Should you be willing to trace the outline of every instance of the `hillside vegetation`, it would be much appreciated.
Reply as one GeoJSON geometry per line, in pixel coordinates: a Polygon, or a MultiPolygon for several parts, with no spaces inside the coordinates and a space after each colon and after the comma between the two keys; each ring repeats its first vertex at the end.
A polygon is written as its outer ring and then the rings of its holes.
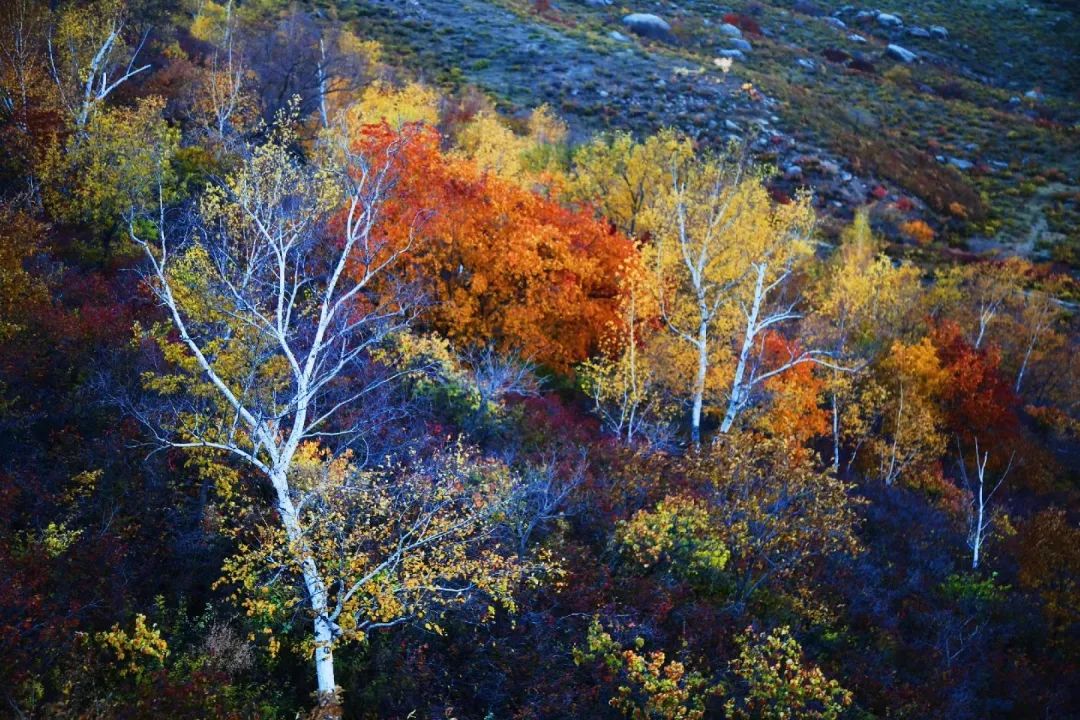
{"type": "Polygon", "coordinates": [[[280,0],[12,0],[0,8],[0,658],[0,718],[630,718],[637,720],[1080,718],[1080,315],[1077,16],[1068,3],[928,2],[901,8],[853,7],[829,0],[766,3],[437,0],[290,3],[280,0]]]}

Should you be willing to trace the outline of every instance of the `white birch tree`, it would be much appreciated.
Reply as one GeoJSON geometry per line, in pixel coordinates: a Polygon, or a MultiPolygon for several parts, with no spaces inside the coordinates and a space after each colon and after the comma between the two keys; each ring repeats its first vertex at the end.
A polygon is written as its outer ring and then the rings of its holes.
{"type": "Polygon", "coordinates": [[[370,406],[383,404],[377,394],[411,369],[374,371],[373,351],[412,321],[418,296],[395,276],[412,240],[393,246],[379,230],[381,209],[394,192],[399,157],[410,140],[407,131],[387,143],[358,150],[344,142],[326,146],[315,163],[304,163],[291,152],[296,136],[280,125],[266,144],[249,149],[236,171],[207,193],[182,237],[174,238],[168,210],[162,204],[155,217],[130,215],[130,237],[144,249],[149,270],[146,280],[168,318],[152,331],[170,370],[145,375],[144,384],[158,395],[163,423],[144,415],[163,446],[231,457],[272,491],[273,508],[258,524],[258,543],[244,544],[226,568],[226,577],[242,585],[280,581],[282,573],[298,578],[298,605],[308,615],[319,701],[334,718],[339,702],[333,655],[334,644],[420,617],[432,604],[460,602],[476,588],[505,598],[513,568],[495,549],[477,547],[489,536],[489,521],[513,486],[508,470],[476,459],[468,451],[450,452],[445,462],[411,463],[364,470],[366,442],[378,431],[370,406]]]}
{"type": "Polygon", "coordinates": [[[994,517],[992,510],[992,500],[1006,479],[1012,467],[1014,456],[1011,456],[1007,465],[995,482],[987,473],[989,454],[985,449],[980,455],[979,440],[974,438],[974,478],[969,471],[959,439],[957,438],[958,464],[964,485],[971,495],[967,513],[968,521],[967,544],[972,553],[972,570],[978,570],[983,553],[983,548],[993,529],[994,517]]]}

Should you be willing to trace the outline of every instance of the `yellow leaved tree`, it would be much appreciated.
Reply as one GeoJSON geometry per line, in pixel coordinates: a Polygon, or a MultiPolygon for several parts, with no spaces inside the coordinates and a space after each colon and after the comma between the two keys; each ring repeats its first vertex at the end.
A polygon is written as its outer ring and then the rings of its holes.
{"type": "Polygon", "coordinates": [[[607,137],[600,137],[578,149],[574,155],[573,178],[567,192],[571,199],[595,204],[600,213],[628,235],[639,236],[651,230],[647,221],[643,224],[644,216],[655,199],[669,186],[671,166],[684,164],[694,156],[692,141],[668,129],[637,143],[628,132],[619,132],[607,137]]]}
{"type": "Polygon", "coordinates": [[[398,244],[379,228],[383,206],[393,200],[401,152],[416,136],[405,131],[375,150],[327,134],[306,160],[294,153],[297,137],[291,124],[282,120],[263,144],[244,147],[233,172],[203,195],[193,219],[200,231],[176,238],[167,217],[155,212],[131,213],[128,232],[145,253],[147,285],[160,304],[166,319],[137,334],[142,342],[159,347],[162,363],[142,378],[154,401],[142,416],[162,446],[190,451],[201,463],[232,464],[234,471],[207,470],[231,486],[225,530],[237,540],[236,554],[226,563],[224,577],[252,616],[271,621],[301,613],[311,625],[303,645],[312,652],[323,717],[339,717],[340,701],[334,670],[334,647],[380,628],[427,618],[439,608],[481,593],[509,605],[509,589],[518,579],[517,552],[493,535],[517,479],[505,468],[458,446],[424,459],[387,450],[372,459],[352,454],[353,448],[370,448],[387,417],[402,418],[388,389],[414,369],[385,366],[377,352],[410,323],[417,298],[396,278],[410,241],[398,244]]]}
{"type": "Polygon", "coordinates": [[[685,162],[677,147],[665,166],[665,184],[646,212],[643,224],[649,226],[654,240],[644,248],[646,262],[653,270],[653,286],[662,320],[684,351],[689,373],[692,442],[700,443],[702,415],[707,397],[726,400],[719,431],[729,432],[740,412],[751,403],[754,390],[764,382],[803,362],[823,362],[824,352],[793,350],[772,367],[762,366],[762,348],[766,333],[775,333],[788,321],[798,319],[797,299],[788,288],[800,262],[810,255],[809,235],[815,219],[808,197],[789,204],[775,203],[769,195],[763,175],[732,155],[706,156],[685,162]]]}
{"type": "MultiPolygon", "coordinates": [[[[919,270],[908,262],[896,263],[882,252],[879,241],[873,236],[867,212],[863,210],[856,213],[853,223],[841,233],[840,245],[812,292],[812,304],[815,311],[809,322],[809,333],[823,346],[831,349],[834,360],[855,371],[860,371],[894,340],[911,334],[923,323],[919,313],[924,294],[919,270]]],[[[865,372],[842,372],[833,368],[827,373],[826,390],[830,405],[833,447],[832,462],[834,471],[839,471],[843,440],[863,436],[866,428],[860,428],[874,408],[857,406],[857,398],[870,402],[876,393],[859,385],[868,378],[865,372]]]]}

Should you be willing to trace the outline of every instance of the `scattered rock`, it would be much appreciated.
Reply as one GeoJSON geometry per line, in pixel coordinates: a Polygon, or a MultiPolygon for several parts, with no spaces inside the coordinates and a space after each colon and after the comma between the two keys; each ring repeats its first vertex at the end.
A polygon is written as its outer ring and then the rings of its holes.
{"type": "Polygon", "coordinates": [[[930,32],[926,29],[921,27],[915,26],[907,28],[907,32],[910,36],[920,38],[930,38],[931,36],[930,32]]]}
{"type": "Polygon", "coordinates": [[[848,39],[852,42],[858,43],[862,44],[867,42],[866,38],[858,34],[848,34],[848,39]]]}
{"type": "Polygon", "coordinates": [[[973,163],[965,159],[953,157],[949,157],[947,160],[948,163],[959,170],[964,171],[970,170],[974,167],[973,163]]]}
{"type": "Polygon", "coordinates": [[[733,121],[729,119],[725,119],[724,123],[725,129],[734,132],[741,132],[742,130],[738,124],[733,121]]]}
{"type": "Polygon", "coordinates": [[[929,31],[931,36],[937,39],[947,39],[949,36],[948,30],[944,27],[939,25],[931,25],[929,31]]]}
{"type": "Polygon", "coordinates": [[[1045,96],[1037,90],[1033,89],[1025,93],[1023,96],[1029,100],[1037,102],[1043,100],[1045,96]]]}
{"type": "Polygon", "coordinates": [[[617,31],[612,31],[608,34],[610,38],[618,42],[629,42],[629,38],[621,33],[617,31]]]}
{"type": "Polygon", "coordinates": [[[643,13],[632,13],[622,19],[623,24],[632,32],[638,35],[652,39],[667,40],[671,38],[671,26],[663,19],[653,14],[643,13]]]}
{"type": "Polygon", "coordinates": [[[876,129],[879,124],[877,118],[867,111],[860,108],[853,107],[849,107],[845,112],[846,117],[856,126],[872,129],[876,129]]]}
{"type": "Polygon", "coordinates": [[[745,54],[741,50],[735,49],[720,49],[717,54],[723,58],[727,58],[739,60],[745,60],[745,54]]]}
{"type": "Polygon", "coordinates": [[[738,38],[732,38],[729,42],[733,48],[745,52],[749,52],[753,50],[751,43],[744,39],[738,38]]]}
{"type": "Polygon", "coordinates": [[[900,27],[904,24],[900,17],[889,13],[879,13],[876,18],[878,23],[884,27],[895,28],[900,27]]]}
{"type": "Polygon", "coordinates": [[[809,71],[813,71],[816,70],[816,64],[811,60],[804,58],[800,58],[795,62],[800,66],[809,71]]]}
{"type": "Polygon", "coordinates": [[[719,26],[719,30],[721,33],[730,37],[738,38],[742,38],[742,31],[735,25],[729,23],[725,23],[719,26]]]}
{"type": "Polygon", "coordinates": [[[838,18],[834,17],[828,17],[824,19],[826,23],[836,28],[841,29],[845,29],[847,26],[843,21],[838,18]]]}
{"type": "Polygon", "coordinates": [[[889,44],[885,52],[890,56],[905,63],[912,63],[917,59],[917,55],[913,52],[901,46],[894,44],[889,44]]]}
{"type": "Polygon", "coordinates": [[[786,167],[784,171],[784,175],[786,179],[792,180],[801,179],[804,170],[798,165],[793,164],[786,167]]]}
{"type": "Polygon", "coordinates": [[[873,11],[867,10],[860,10],[854,17],[855,22],[861,22],[875,18],[878,14],[873,11]]]}

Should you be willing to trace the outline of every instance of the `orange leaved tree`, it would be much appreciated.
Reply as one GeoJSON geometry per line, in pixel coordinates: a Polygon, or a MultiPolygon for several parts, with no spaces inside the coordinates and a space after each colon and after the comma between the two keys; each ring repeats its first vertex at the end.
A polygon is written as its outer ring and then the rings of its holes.
{"type": "MultiPolygon", "coordinates": [[[[439,133],[429,128],[415,128],[414,138],[398,158],[402,168],[393,196],[385,205],[379,231],[387,234],[390,246],[407,247],[412,276],[428,291],[426,323],[459,345],[490,345],[498,350],[517,352],[561,371],[586,358],[596,347],[602,332],[618,318],[618,269],[635,252],[632,242],[589,212],[567,208],[478,167],[473,161],[442,152],[439,133]]],[[[387,125],[371,125],[361,129],[355,142],[367,156],[378,155],[377,148],[393,141],[395,134],[387,125]]]]}

